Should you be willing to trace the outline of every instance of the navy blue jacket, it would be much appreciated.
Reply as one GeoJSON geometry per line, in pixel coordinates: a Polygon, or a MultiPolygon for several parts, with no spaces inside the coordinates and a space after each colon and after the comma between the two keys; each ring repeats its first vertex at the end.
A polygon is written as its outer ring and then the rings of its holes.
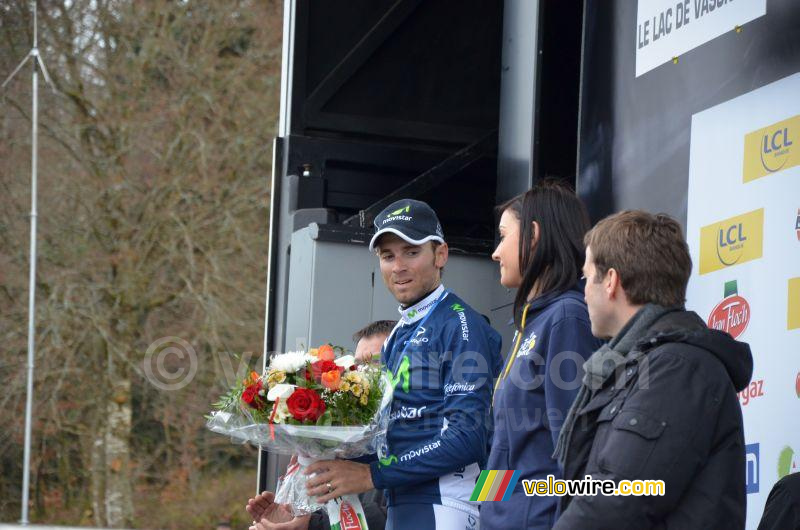
{"type": "Polygon", "coordinates": [[[468,501],[487,456],[491,426],[491,403],[492,385],[501,365],[501,337],[482,317],[455,294],[446,291],[441,287],[413,306],[400,310],[401,319],[384,345],[382,359],[395,382],[386,449],[380,461],[371,463],[372,480],[376,488],[388,490],[388,506],[408,503],[441,504],[477,514],[477,504],[468,501]]]}
{"type": "MultiPolygon", "coordinates": [[[[520,471],[520,479],[509,501],[482,502],[480,510],[482,529],[537,528],[551,528],[556,521],[558,497],[526,497],[522,485],[522,479],[546,479],[551,473],[557,479],[563,476],[557,462],[551,457],[564,419],[579,390],[583,374],[582,364],[603,343],[592,336],[589,316],[580,284],[565,292],[550,294],[534,300],[528,310],[524,332],[516,358],[506,378],[500,381],[495,397],[493,413],[495,428],[487,469],[520,471]]],[[[517,339],[516,333],[509,351],[510,356],[517,339]]]]}

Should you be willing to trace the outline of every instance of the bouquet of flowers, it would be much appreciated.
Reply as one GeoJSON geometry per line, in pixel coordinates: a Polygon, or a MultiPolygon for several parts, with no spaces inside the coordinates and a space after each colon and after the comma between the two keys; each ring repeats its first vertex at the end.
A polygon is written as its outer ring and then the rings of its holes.
{"type": "MultiPolygon", "coordinates": [[[[379,367],[371,365],[356,365],[354,356],[342,349],[327,344],[311,350],[274,355],[263,375],[253,372],[221,398],[208,418],[207,426],[210,430],[227,435],[238,441],[251,443],[272,452],[297,455],[297,463],[290,466],[279,482],[275,502],[291,504],[295,515],[308,514],[323,507],[306,494],[307,477],[301,472],[314,461],[338,458],[354,458],[375,452],[384,443],[392,394],[388,378],[379,367]]],[[[328,502],[325,507],[328,511],[332,528],[341,521],[341,528],[367,528],[364,514],[357,496],[349,495],[328,502]]]]}

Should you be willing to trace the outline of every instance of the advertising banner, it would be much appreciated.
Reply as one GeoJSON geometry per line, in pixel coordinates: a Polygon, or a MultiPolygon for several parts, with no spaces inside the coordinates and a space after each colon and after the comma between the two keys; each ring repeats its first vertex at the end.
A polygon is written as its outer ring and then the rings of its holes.
{"type": "Polygon", "coordinates": [[[754,356],[754,373],[750,386],[738,394],[744,417],[747,457],[747,529],[756,529],[771,487],[784,475],[799,471],[800,429],[800,98],[800,74],[792,75],[693,115],[691,125],[687,227],[687,237],[694,264],[686,305],[700,313],[712,328],[723,330],[750,345],[754,356]]]}

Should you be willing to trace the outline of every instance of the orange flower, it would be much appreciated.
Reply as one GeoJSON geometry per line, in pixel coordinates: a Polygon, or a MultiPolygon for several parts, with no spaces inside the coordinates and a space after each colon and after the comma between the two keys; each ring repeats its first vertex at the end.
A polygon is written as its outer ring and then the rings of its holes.
{"type": "Polygon", "coordinates": [[[326,372],[321,375],[321,381],[322,386],[330,390],[335,391],[339,389],[341,382],[341,376],[339,370],[332,370],[327,372],[326,372]]]}
{"type": "Polygon", "coordinates": [[[328,344],[318,347],[317,359],[325,361],[333,361],[335,357],[333,347],[328,344]]]}

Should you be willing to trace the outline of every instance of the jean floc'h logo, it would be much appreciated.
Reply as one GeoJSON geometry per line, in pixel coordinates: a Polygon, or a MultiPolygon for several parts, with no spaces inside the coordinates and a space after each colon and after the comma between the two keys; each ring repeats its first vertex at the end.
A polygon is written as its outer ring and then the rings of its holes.
{"type": "Polygon", "coordinates": [[[340,530],[360,530],[366,527],[360,516],[353,506],[346,501],[343,501],[340,506],[339,516],[340,518],[339,526],[340,530]]]}
{"type": "Polygon", "coordinates": [[[740,336],[747,328],[750,318],[750,306],[746,299],[738,294],[738,287],[736,279],[725,283],[724,298],[711,312],[708,318],[707,324],[709,328],[718,330],[729,333],[734,338],[740,336]]]}
{"type": "Polygon", "coordinates": [[[760,446],[758,442],[751,444],[746,444],[746,490],[747,494],[758,493],[759,489],[760,446]]]}
{"type": "Polygon", "coordinates": [[[747,183],[765,176],[800,165],[800,148],[797,144],[797,140],[800,139],[800,114],[793,117],[749,133],[745,137],[745,146],[743,174],[743,182],[747,183]]]}
{"type": "Polygon", "coordinates": [[[756,210],[702,227],[701,232],[700,262],[699,266],[701,275],[762,257],[763,239],[764,208],[756,210]]]}

